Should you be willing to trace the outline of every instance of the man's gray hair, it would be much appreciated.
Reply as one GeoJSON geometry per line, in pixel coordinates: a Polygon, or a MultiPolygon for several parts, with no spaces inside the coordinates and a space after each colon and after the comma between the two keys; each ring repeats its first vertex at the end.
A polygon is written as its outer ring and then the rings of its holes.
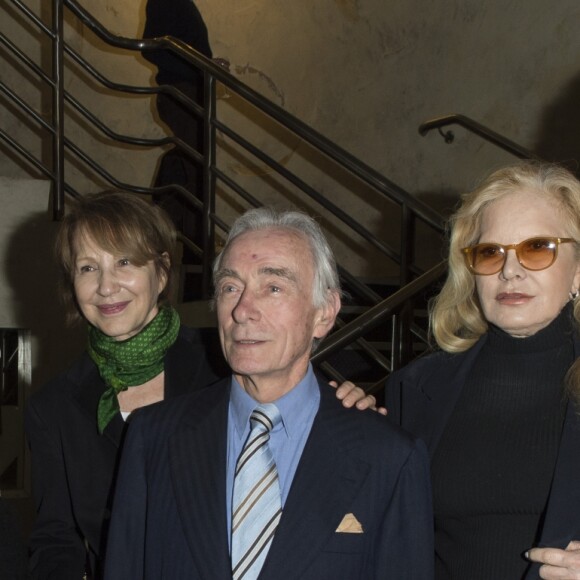
{"type": "Polygon", "coordinates": [[[310,246],[314,264],[313,304],[315,308],[319,308],[327,304],[329,297],[329,291],[335,291],[341,294],[339,278],[333,253],[318,223],[311,217],[301,211],[277,210],[271,207],[261,207],[248,210],[235,221],[230,231],[223,249],[214,262],[213,269],[214,280],[221,267],[222,260],[234,240],[239,236],[247,232],[268,229],[279,229],[292,231],[304,237],[310,246]]]}

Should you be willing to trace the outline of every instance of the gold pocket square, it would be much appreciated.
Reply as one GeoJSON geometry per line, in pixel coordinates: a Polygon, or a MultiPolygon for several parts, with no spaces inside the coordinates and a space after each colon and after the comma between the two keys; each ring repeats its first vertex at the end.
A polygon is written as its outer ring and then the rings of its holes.
{"type": "Polygon", "coordinates": [[[347,513],[343,518],[336,530],[336,533],[351,533],[360,534],[364,533],[362,525],[357,519],[353,513],[347,513]]]}

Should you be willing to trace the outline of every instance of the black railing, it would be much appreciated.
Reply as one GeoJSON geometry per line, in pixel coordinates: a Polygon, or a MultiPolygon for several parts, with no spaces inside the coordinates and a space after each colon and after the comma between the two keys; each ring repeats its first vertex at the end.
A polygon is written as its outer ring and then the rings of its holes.
{"type": "MultiPolygon", "coordinates": [[[[420,277],[425,270],[415,262],[415,235],[418,221],[428,228],[442,241],[443,219],[435,211],[286,111],[238,80],[221,66],[206,58],[179,40],[168,37],[145,40],[123,38],[110,33],[74,0],[53,0],[53,23],[49,28],[19,0],[10,0],[42,33],[50,38],[53,46],[53,63],[51,73],[47,74],[1,34],[0,40],[31,73],[50,86],[52,94],[52,123],[48,122],[1,81],[0,90],[29,118],[50,135],[53,153],[50,168],[20,145],[14,137],[0,128],[0,137],[17,153],[53,183],[54,215],[59,218],[64,211],[65,193],[76,197],[80,194],[65,174],[65,155],[70,156],[101,180],[116,188],[144,194],[161,194],[175,190],[202,213],[202,249],[189,239],[183,242],[203,257],[203,283],[207,296],[210,292],[210,265],[213,258],[217,229],[224,233],[228,230],[227,220],[216,214],[216,190],[225,190],[234,194],[247,206],[259,206],[265,201],[248,190],[244,183],[220,164],[218,158],[219,140],[227,139],[254,163],[260,163],[284,182],[285,186],[297,191],[329,219],[340,223],[340,229],[355,235],[365,246],[373,248],[397,267],[397,288],[413,282],[406,292],[393,301],[381,302],[384,297],[341,268],[341,274],[352,294],[375,306],[372,310],[373,322],[390,320],[391,368],[399,366],[411,357],[412,336],[424,338],[425,333],[398,314],[412,298],[425,290],[425,285],[439,278],[443,272],[436,266],[426,278],[420,277]],[[262,116],[299,139],[357,181],[348,194],[356,197],[358,188],[366,188],[377,196],[376,204],[384,214],[399,212],[399,241],[396,246],[370,231],[347,211],[320,193],[317,187],[254,144],[251,136],[244,135],[219,115],[217,85],[249,104],[262,116]],[[120,134],[109,127],[76,98],[64,90],[65,61],[68,57],[99,84],[113,91],[136,95],[168,94],[190,109],[204,125],[204,156],[176,137],[153,139],[120,134]],[[104,42],[111,46],[135,52],[165,50],[176,53],[203,74],[205,91],[203,107],[172,86],[140,87],[113,82],[62,40],[63,7],[67,9],[104,42]],[[68,136],[66,131],[65,106],[76,112],[88,125],[114,143],[123,143],[140,149],[171,145],[180,149],[202,168],[203,191],[200,199],[182,186],[152,187],[127,183],[114,175],[94,159],[68,136]]],[[[335,348],[326,345],[344,345],[356,339],[364,350],[372,353],[373,347],[365,344],[363,335],[367,323],[346,324],[333,335],[316,356],[317,361],[335,348]]]]}
{"type": "MultiPolygon", "coordinates": [[[[217,81],[224,85],[227,91],[236,94],[332,160],[383,196],[405,208],[413,218],[419,219],[438,231],[442,231],[443,221],[440,215],[427,205],[417,199],[292,115],[235,78],[221,67],[201,55],[179,40],[166,37],[160,39],[136,40],[119,37],[110,33],[73,0],[64,0],[65,5],[87,26],[105,42],[113,46],[135,51],[160,50],[169,50],[178,54],[204,73],[207,83],[205,110],[215,106],[215,92],[211,85],[217,81]]],[[[207,116],[211,127],[208,137],[210,150],[212,145],[212,133],[219,130],[246,151],[282,176],[338,218],[348,227],[393,260],[401,261],[401,252],[390,248],[345,212],[287,170],[270,156],[260,150],[223,121],[218,120],[209,112],[207,116]]],[[[160,90],[179,95],[183,103],[191,107],[196,115],[201,113],[199,107],[177,90],[167,91],[172,87],[160,87],[160,90]]],[[[226,182],[229,178],[213,164],[208,167],[216,179],[226,182]]],[[[253,204],[252,197],[240,186],[237,191],[253,204]]],[[[117,85],[118,90],[129,89],[117,85]]]]}
{"type": "Polygon", "coordinates": [[[426,121],[419,126],[419,134],[423,136],[436,128],[447,144],[454,142],[455,134],[451,131],[444,132],[442,128],[452,125],[458,125],[489,142],[521,159],[539,159],[534,153],[511,140],[470,118],[459,114],[453,114],[426,121]]]}
{"type": "MultiPolygon", "coordinates": [[[[387,316],[393,316],[393,329],[397,324],[397,318],[405,305],[427,287],[431,286],[441,280],[447,270],[447,262],[441,262],[430,270],[417,278],[381,302],[359,316],[353,321],[332,333],[321,345],[312,357],[312,363],[323,363],[328,357],[352,343],[352,341],[365,335],[371,330],[382,324],[387,316]]],[[[393,350],[401,355],[405,347],[401,336],[393,337],[393,341],[399,340],[399,344],[393,344],[393,350]]],[[[368,392],[376,392],[384,383],[386,376],[368,389],[368,392]]],[[[343,376],[333,374],[331,369],[325,370],[337,380],[344,380],[343,376]]],[[[423,341],[427,338],[422,336],[423,341]]],[[[390,367],[387,371],[393,370],[390,367]]]]}

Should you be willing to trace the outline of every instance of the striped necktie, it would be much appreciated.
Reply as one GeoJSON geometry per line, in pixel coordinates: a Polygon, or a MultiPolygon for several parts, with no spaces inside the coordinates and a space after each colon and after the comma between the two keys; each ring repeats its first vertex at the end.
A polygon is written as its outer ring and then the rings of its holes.
{"type": "Polygon", "coordinates": [[[232,568],[234,580],[253,580],[258,577],[282,514],[280,489],[277,469],[269,446],[270,432],[281,420],[281,416],[275,404],[262,404],[255,408],[250,417],[251,431],[244,447],[237,461],[234,481],[232,515],[232,568]]]}

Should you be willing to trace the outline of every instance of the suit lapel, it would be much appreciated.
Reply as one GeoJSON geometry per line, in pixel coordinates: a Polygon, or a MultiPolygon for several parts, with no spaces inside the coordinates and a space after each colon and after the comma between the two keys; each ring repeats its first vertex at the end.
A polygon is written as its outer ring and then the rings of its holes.
{"type": "Polygon", "coordinates": [[[227,425],[230,378],[214,386],[201,396],[191,399],[190,418],[183,428],[176,431],[169,440],[170,475],[187,543],[200,573],[200,578],[226,578],[231,577],[227,536],[226,507],[226,469],[227,425]],[[200,568],[199,564],[206,562],[208,567],[200,568]]]}
{"type": "Polygon", "coordinates": [[[352,450],[361,439],[360,435],[347,426],[340,416],[344,411],[328,386],[320,384],[321,394],[320,408],[316,416],[293,481],[281,521],[259,578],[274,578],[281,580],[288,578],[300,578],[311,561],[320,551],[322,547],[334,533],[345,513],[345,506],[350,505],[368,474],[369,465],[358,459],[352,450]]]}

